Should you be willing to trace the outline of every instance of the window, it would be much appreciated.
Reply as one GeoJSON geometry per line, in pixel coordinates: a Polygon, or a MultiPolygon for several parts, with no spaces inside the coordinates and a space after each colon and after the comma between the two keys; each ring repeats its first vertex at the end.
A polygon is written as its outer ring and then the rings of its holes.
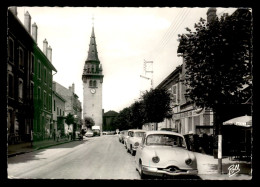
{"type": "Polygon", "coordinates": [[[60,110],[60,117],[61,115],[61,108],[60,110]]]}
{"type": "Polygon", "coordinates": [[[55,106],[55,99],[54,102],[54,112],[56,107],[55,106]]]}
{"type": "Polygon", "coordinates": [[[52,108],[52,104],[51,95],[49,93],[49,101],[48,110],[50,110],[51,112],[52,108]]]}
{"type": "Polygon", "coordinates": [[[92,65],[91,72],[94,73],[94,65],[92,65]]]}
{"type": "Polygon", "coordinates": [[[47,83],[47,70],[45,66],[44,69],[44,82],[47,83]]]}
{"type": "Polygon", "coordinates": [[[43,96],[44,104],[44,108],[46,108],[47,101],[46,92],[47,91],[44,91],[43,96]]]}
{"type": "Polygon", "coordinates": [[[38,61],[38,78],[41,78],[41,63],[42,62],[38,61]]]}
{"type": "Polygon", "coordinates": [[[34,87],[34,83],[31,82],[30,85],[30,99],[33,99],[34,87]]]}
{"type": "Polygon", "coordinates": [[[8,76],[8,96],[12,98],[14,98],[14,82],[13,75],[9,73],[8,76]]]}
{"type": "Polygon", "coordinates": [[[93,81],[93,86],[96,87],[96,80],[93,81]]]}
{"type": "Polygon", "coordinates": [[[41,98],[41,89],[42,88],[38,87],[38,100],[42,99],[41,98]]]}
{"type": "Polygon", "coordinates": [[[22,48],[19,48],[19,68],[23,70],[24,70],[24,52],[22,48]]]}
{"type": "Polygon", "coordinates": [[[31,73],[34,73],[34,62],[35,64],[34,59],[35,59],[33,53],[31,56],[31,70],[30,68],[31,73]]]}
{"type": "Polygon", "coordinates": [[[178,94],[177,91],[178,93],[177,88],[177,84],[176,84],[172,86],[172,101],[174,105],[178,104],[178,96],[177,98],[178,94]]]}
{"type": "Polygon", "coordinates": [[[57,106],[57,114],[58,116],[59,109],[57,106]]]}
{"type": "Polygon", "coordinates": [[[63,112],[63,117],[64,115],[64,110],[63,112]]]}
{"type": "Polygon", "coordinates": [[[90,87],[92,87],[92,81],[91,79],[89,83],[90,87]]]}
{"type": "Polygon", "coordinates": [[[49,72],[49,86],[51,89],[52,85],[52,76],[50,70],[49,72]]]}
{"type": "Polygon", "coordinates": [[[22,101],[23,97],[23,80],[19,78],[18,92],[19,101],[22,101]]]}
{"type": "Polygon", "coordinates": [[[13,62],[14,58],[14,41],[10,38],[9,37],[8,44],[8,51],[9,61],[12,62],[13,62]]]}

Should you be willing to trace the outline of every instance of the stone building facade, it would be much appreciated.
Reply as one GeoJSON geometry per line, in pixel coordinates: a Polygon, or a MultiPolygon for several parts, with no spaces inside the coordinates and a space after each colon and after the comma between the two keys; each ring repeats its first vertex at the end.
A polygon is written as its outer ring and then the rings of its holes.
{"type": "Polygon", "coordinates": [[[8,41],[7,79],[8,115],[7,113],[8,140],[9,143],[15,143],[21,141],[31,141],[33,136],[34,140],[47,138],[52,118],[52,71],[57,71],[51,62],[51,47],[44,44],[43,51],[37,46],[37,36],[38,28],[36,24],[31,25],[31,17],[28,11],[24,16],[24,23],[23,25],[17,16],[17,7],[10,7],[8,11],[8,33],[7,37],[8,41]]]}

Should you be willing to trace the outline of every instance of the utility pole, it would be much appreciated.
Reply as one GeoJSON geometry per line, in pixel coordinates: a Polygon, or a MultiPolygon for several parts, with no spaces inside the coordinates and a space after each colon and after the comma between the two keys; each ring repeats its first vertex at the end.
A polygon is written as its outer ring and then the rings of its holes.
{"type": "Polygon", "coordinates": [[[145,75],[146,76],[140,75],[141,78],[144,78],[148,80],[151,80],[151,89],[153,89],[153,61],[148,61],[144,60],[144,65],[143,67],[145,75]],[[148,78],[146,74],[148,73],[152,75],[149,77],[148,78]]]}

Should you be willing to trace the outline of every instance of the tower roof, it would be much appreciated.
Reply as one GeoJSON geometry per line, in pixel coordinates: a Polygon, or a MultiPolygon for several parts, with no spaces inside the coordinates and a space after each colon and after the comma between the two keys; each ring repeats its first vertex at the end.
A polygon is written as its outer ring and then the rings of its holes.
{"type": "Polygon", "coordinates": [[[98,61],[99,63],[97,48],[96,42],[95,38],[94,27],[92,27],[92,34],[91,34],[89,47],[88,56],[86,61],[98,61]]]}

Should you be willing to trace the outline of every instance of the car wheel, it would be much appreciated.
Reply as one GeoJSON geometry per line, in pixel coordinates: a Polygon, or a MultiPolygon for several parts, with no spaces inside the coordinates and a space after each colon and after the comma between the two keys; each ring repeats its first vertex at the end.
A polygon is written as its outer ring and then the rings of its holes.
{"type": "Polygon", "coordinates": [[[130,152],[132,156],[135,156],[135,152],[132,148],[132,144],[130,147],[130,152]]]}
{"type": "Polygon", "coordinates": [[[141,179],[145,179],[148,177],[143,173],[142,168],[142,163],[143,162],[139,161],[139,172],[141,179]]]}

